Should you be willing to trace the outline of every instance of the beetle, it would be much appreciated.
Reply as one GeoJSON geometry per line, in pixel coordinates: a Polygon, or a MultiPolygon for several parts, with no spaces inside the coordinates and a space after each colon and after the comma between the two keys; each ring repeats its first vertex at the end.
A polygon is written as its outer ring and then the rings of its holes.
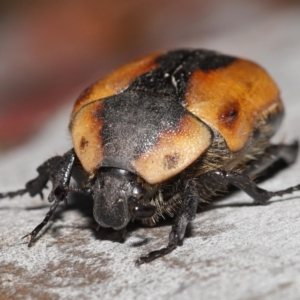
{"type": "Polygon", "coordinates": [[[273,192],[258,187],[253,179],[278,161],[284,161],[287,165],[295,162],[298,151],[298,143],[274,145],[269,141],[280,125],[284,111],[277,85],[264,69],[248,60],[203,49],[181,49],[149,55],[125,65],[87,88],[76,101],[71,116],[69,127],[74,147],[62,156],[52,157],[37,168],[38,176],[27,183],[24,189],[0,194],[0,198],[18,196],[27,193],[32,197],[39,194],[43,197],[43,190],[49,180],[53,186],[47,200],[53,203],[44,220],[29,235],[29,247],[40,231],[48,222],[60,202],[66,201],[69,190],[90,194],[94,201],[93,216],[100,227],[111,228],[125,232],[127,224],[136,218],[149,225],[155,225],[162,216],[169,215],[174,219],[167,246],[141,257],[136,261],[137,265],[150,262],[171,252],[183,241],[187,224],[195,218],[198,204],[208,200],[231,185],[242,190],[254,199],[255,203],[266,204],[273,196],[280,196],[300,190],[300,185],[273,192]],[[78,187],[70,187],[71,176],[77,181],[78,187]]]}

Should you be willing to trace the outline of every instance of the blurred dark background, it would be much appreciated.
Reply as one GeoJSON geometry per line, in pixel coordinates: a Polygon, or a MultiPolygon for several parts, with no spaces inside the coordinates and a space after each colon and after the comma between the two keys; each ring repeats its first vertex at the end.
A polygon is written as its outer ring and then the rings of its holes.
{"type": "MultiPolygon", "coordinates": [[[[127,61],[155,51],[177,47],[207,47],[206,37],[223,36],[239,27],[248,26],[260,19],[268,18],[270,14],[278,13],[287,7],[297,5],[299,1],[275,0],[259,0],[251,1],[241,0],[211,1],[199,0],[146,1],[136,0],[117,1],[89,0],[70,0],[51,1],[30,0],[26,1],[0,1],[0,147],[2,151],[23,143],[41,128],[42,124],[53,116],[59,107],[75,100],[77,94],[95,80],[127,61]]],[[[267,36],[261,35],[261,42],[265,40],[267,36]]],[[[215,49],[223,52],[228,49],[215,49]]]]}

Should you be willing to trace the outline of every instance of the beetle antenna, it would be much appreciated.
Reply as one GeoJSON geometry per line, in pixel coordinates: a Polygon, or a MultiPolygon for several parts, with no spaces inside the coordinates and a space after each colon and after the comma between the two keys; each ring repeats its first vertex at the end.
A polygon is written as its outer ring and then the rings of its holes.
{"type": "Polygon", "coordinates": [[[21,189],[16,191],[3,193],[0,193],[0,199],[7,198],[13,198],[17,196],[21,196],[28,192],[29,191],[25,188],[26,189],[21,189]]]}
{"type": "MultiPolygon", "coordinates": [[[[29,192],[25,187],[24,189],[20,189],[16,191],[13,191],[4,193],[0,193],[0,199],[9,198],[11,198],[10,199],[18,196],[22,196],[27,193],[29,192]]],[[[92,190],[89,188],[88,187],[84,188],[78,188],[70,186],[67,189],[68,192],[77,192],[82,193],[87,195],[91,195],[92,194],[92,190]]],[[[43,195],[41,191],[39,194],[43,200],[43,195]]]]}

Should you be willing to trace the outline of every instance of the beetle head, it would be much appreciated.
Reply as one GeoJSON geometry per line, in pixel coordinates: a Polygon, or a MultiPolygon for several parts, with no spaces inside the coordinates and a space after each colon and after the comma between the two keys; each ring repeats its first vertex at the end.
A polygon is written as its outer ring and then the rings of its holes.
{"type": "Polygon", "coordinates": [[[152,217],[156,210],[155,206],[148,204],[142,204],[145,196],[145,192],[141,185],[137,181],[138,177],[130,172],[121,169],[113,168],[103,168],[98,171],[93,190],[94,207],[93,210],[94,217],[97,223],[102,227],[110,227],[116,230],[119,230],[125,228],[131,219],[144,219],[152,217]]]}

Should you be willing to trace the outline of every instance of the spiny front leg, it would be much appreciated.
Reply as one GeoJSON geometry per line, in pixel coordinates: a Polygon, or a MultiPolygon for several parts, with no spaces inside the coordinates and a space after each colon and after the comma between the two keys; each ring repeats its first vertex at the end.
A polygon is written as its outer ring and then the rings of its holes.
{"type": "Polygon", "coordinates": [[[28,247],[30,247],[34,239],[41,230],[48,222],[51,217],[59,204],[62,201],[66,202],[67,197],[69,189],[69,184],[72,170],[75,159],[75,154],[73,148],[71,150],[64,154],[50,175],[49,178],[53,185],[53,187],[49,195],[48,199],[50,202],[54,202],[49,211],[42,222],[37,226],[35,228],[32,232],[22,238],[29,237],[28,247]]]}
{"type": "Polygon", "coordinates": [[[27,237],[29,237],[28,247],[31,247],[32,243],[34,239],[40,231],[48,222],[60,202],[61,201],[56,201],[51,207],[49,211],[46,215],[43,221],[30,233],[26,235],[21,239],[23,239],[27,237]]]}
{"type": "Polygon", "coordinates": [[[0,199],[5,198],[11,198],[24,195],[25,193],[29,193],[30,196],[33,197],[38,194],[40,195],[43,200],[43,189],[46,188],[46,185],[49,180],[50,175],[56,167],[59,162],[62,158],[62,156],[56,156],[49,159],[37,168],[37,171],[39,175],[34,179],[26,183],[26,185],[24,189],[22,189],[15,191],[3,193],[0,193],[0,199]]]}
{"type": "Polygon", "coordinates": [[[61,201],[66,201],[67,195],[69,191],[76,192],[85,193],[83,194],[89,195],[91,194],[89,189],[81,189],[70,187],[65,187],[65,189],[60,189],[62,188],[57,189],[54,193],[56,198],[53,205],[50,208],[43,221],[30,233],[24,236],[22,239],[29,237],[28,247],[31,247],[32,243],[32,242],[37,235],[41,230],[48,222],[56,209],[61,201]]]}
{"type": "Polygon", "coordinates": [[[146,255],[141,257],[136,261],[136,265],[138,266],[144,263],[148,263],[160,257],[163,257],[171,252],[183,241],[187,225],[191,221],[195,218],[196,214],[199,197],[195,182],[192,180],[190,180],[182,186],[183,191],[181,196],[182,202],[180,210],[176,215],[174,220],[174,224],[170,233],[169,237],[169,241],[167,246],[158,250],[152,251],[146,255]]]}

